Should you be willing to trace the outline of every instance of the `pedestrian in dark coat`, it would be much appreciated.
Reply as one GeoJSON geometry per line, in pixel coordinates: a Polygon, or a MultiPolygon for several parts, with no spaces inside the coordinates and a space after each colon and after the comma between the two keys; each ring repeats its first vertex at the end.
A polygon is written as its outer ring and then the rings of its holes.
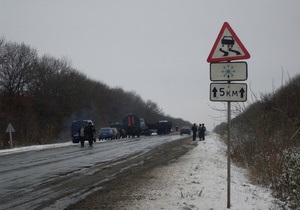
{"type": "Polygon", "coordinates": [[[194,142],[196,139],[197,129],[198,131],[196,123],[194,123],[191,129],[193,133],[193,138],[194,142]]]}
{"type": "Polygon", "coordinates": [[[202,123],[202,124],[199,128],[199,138],[200,142],[201,140],[205,140],[205,136],[206,126],[205,128],[204,123],[202,123]]]}
{"type": "Polygon", "coordinates": [[[200,123],[198,129],[198,133],[199,141],[201,138],[201,134],[200,136],[201,132],[200,134],[201,125],[200,123]]]}
{"type": "Polygon", "coordinates": [[[92,147],[93,143],[94,134],[95,132],[95,128],[90,121],[86,127],[85,125],[85,131],[84,129],[85,135],[85,137],[88,139],[90,147],[92,147]]]}

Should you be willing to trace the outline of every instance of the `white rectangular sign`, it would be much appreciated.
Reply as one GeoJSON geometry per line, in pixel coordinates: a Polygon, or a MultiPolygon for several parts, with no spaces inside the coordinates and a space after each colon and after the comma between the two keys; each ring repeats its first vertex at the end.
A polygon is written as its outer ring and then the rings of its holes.
{"type": "Polygon", "coordinates": [[[247,72],[247,63],[245,62],[221,62],[219,63],[211,63],[210,66],[210,77],[211,81],[242,81],[247,80],[248,75],[247,72]]]}
{"type": "Polygon", "coordinates": [[[217,101],[244,102],[247,100],[247,84],[243,83],[211,83],[210,86],[210,100],[213,101],[217,101]]]}

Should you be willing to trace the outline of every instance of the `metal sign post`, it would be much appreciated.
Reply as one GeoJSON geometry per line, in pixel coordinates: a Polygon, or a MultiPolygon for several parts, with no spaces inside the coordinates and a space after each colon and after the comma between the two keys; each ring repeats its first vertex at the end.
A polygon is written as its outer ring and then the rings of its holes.
{"type": "Polygon", "coordinates": [[[7,129],[6,130],[7,134],[8,132],[10,136],[10,142],[11,148],[13,148],[12,137],[12,132],[15,132],[15,130],[11,124],[12,123],[9,123],[7,129]]]}
{"type": "MultiPolygon", "coordinates": [[[[231,193],[230,185],[231,179],[231,170],[230,151],[231,143],[230,139],[231,133],[231,103],[229,100],[227,103],[227,115],[228,121],[227,123],[228,127],[227,146],[227,208],[229,209],[231,205],[230,197],[231,193]]],[[[228,83],[230,83],[229,81],[228,83]]]]}
{"type": "Polygon", "coordinates": [[[227,83],[210,83],[210,101],[220,101],[227,102],[227,129],[228,133],[227,138],[227,202],[227,208],[230,209],[231,205],[230,196],[231,192],[230,188],[231,172],[230,168],[231,162],[230,158],[231,138],[231,102],[245,102],[247,99],[247,84],[243,83],[231,83],[231,81],[242,81],[247,80],[248,76],[248,68],[246,62],[230,62],[233,60],[249,59],[250,55],[247,50],[237,36],[230,26],[226,21],[223,25],[219,34],[207,59],[210,64],[210,81],[227,81],[227,83]]]}
{"type": "Polygon", "coordinates": [[[226,82],[228,83],[213,83],[212,82],[210,90],[211,88],[210,100],[213,101],[227,101],[227,208],[230,209],[231,203],[231,190],[230,186],[231,180],[231,161],[230,157],[231,139],[231,101],[236,102],[242,102],[246,101],[247,97],[246,98],[247,92],[246,93],[247,88],[247,84],[233,83],[232,84],[230,80],[226,82]],[[244,91],[237,91],[233,89],[235,88],[230,88],[226,89],[226,85],[228,87],[233,87],[233,85],[238,85],[239,88],[244,91]],[[222,94],[217,95],[216,91],[222,92],[220,93],[222,94]],[[239,92],[240,94],[237,93],[239,92]]]}

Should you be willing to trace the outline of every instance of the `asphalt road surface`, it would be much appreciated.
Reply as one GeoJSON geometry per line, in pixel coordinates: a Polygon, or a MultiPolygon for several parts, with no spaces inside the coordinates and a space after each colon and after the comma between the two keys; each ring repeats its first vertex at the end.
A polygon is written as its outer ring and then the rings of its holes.
{"type": "Polygon", "coordinates": [[[1,156],[0,169],[0,209],[108,209],[112,209],[120,198],[118,194],[124,192],[121,190],[128,189],[127,183],[133,183],[142,174],[162,164],[165,164],[181,156],[197,145],[188,136],[172,135],[154,136],[102,142],[97,142],[91,149],[86,143],[86,147],[82,148],[77,144],[72,146],[38,151],[33,151],[1,156]]]}

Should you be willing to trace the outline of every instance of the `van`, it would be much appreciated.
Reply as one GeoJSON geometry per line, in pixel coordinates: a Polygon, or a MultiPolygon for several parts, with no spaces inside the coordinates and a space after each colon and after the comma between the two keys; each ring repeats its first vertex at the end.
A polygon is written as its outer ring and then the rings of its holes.
{"type": "Polygon", "coordinates": [[[71,138],[73,143],[79,143],[79,132],[78,134],[79,129],[82,125],[86,126],[90,122],[91,122],[93,126],[93,124],[92,120],[76,120],[72,122],[71,129],[71,138]]]}

